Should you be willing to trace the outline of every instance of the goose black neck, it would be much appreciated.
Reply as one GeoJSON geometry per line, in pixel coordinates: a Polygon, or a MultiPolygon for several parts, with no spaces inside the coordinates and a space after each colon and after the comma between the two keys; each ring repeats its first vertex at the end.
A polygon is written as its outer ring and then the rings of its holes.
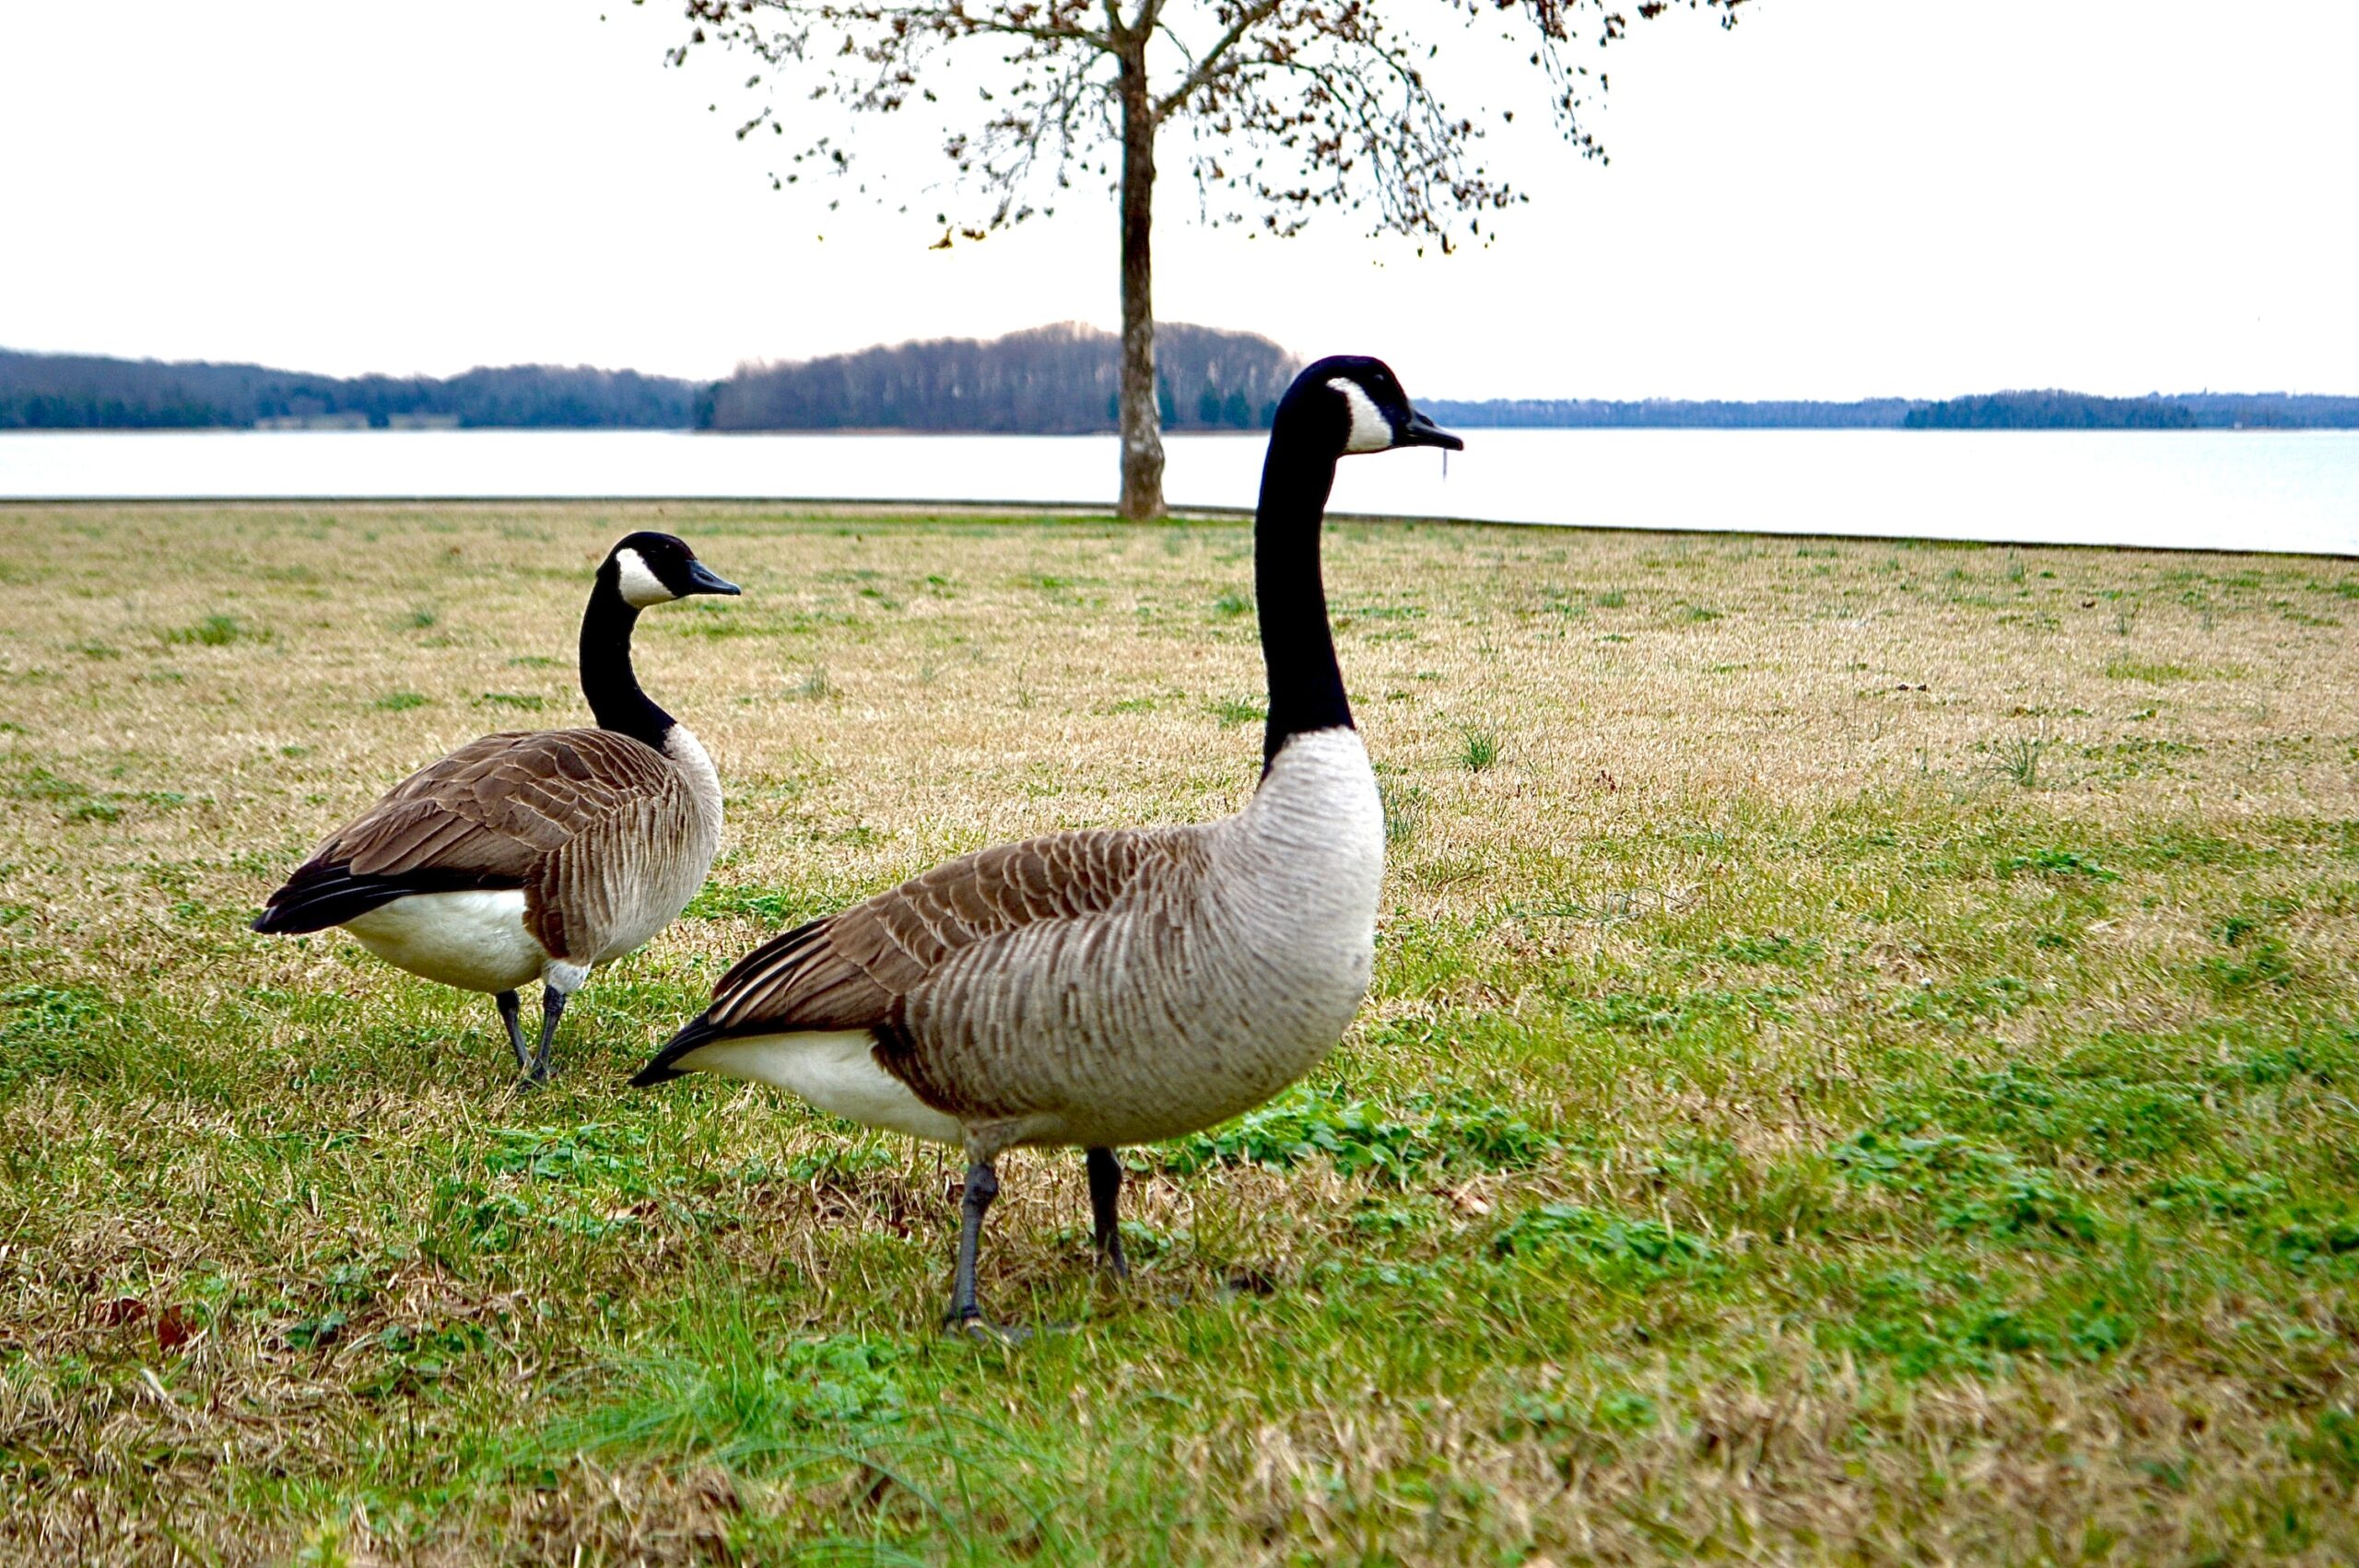
{"type": "Polygon", "coordinates": [[[631,640],[639,611],[622,597],[609,574],[602,573],[585,609],[580,641],[580,675],[582,691],[601,728],[629,735],[660,750],[675,720],[648,697],[637,682],[631,658],[631,640]]]}
{"type": "Polygon", "coordinates": [[[1264,774],[1286,742],[1297,733],[1354,725],[1329,626],[1320,554],[1321,524],[1334,477],[1336,458],[1306,446],[1283,428],[1273,433],[1265,463],[1256,516],[1255,539],[1256,596],[1269,698],[1264,750],[1264,774]]]}

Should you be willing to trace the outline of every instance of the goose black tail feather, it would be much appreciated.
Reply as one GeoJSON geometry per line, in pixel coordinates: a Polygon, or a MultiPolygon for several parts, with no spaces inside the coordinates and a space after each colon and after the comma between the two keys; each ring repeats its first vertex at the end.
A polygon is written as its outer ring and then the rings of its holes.
{"type": "Polygon", "coordinates": [[[299,869],[267,902],[266,907],[252,922],[252,930],[267,934],[303,934],[340,925],[403,897],[417,894],[492,889],[511,890],[522,885],[514,880],[464,873],[412,873],[393,878],[353,872],[346,863],[313,864],[299,869]]]}
{"type": "Polygon", "coordinates": [[[771,968],[780,960],[805,949],[828,930],[835,917],[827,916],[813,919],[767,941],[733,965],[713,989],[716,1001],[728,996],[749,976],[771,968]]]}
{"type": "Polygon", "coordinates": [[[678,1031],[648,1065],[629,1081],[630,1087],[648,1088],[686,1075],[685,1071],[672,1065],[683,1057],[713,1040],[725,1036],[731,1032],[712,1024],[707,1015],[699,1014],[678,1031]]]}

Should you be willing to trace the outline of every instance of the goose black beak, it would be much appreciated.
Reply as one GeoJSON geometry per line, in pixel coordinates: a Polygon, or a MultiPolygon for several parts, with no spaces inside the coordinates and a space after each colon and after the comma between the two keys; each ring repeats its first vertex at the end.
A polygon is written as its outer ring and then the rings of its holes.
{"type": "Polygon", "coordinates": [[[1438,427],[1426,415],[1413,408],[1407,427],[1399,432],[1394,444],[1399,447],[1425,446],[1437,447],[1449,451],[1463,451],[1464,443],[1461,438],[1438,427]]]}
{"type": "Polygon", "coordinates": [[[738,586],[718,576],[698,561],[691,561],[688,566],[688,592],[733,596],[740,595],[742,591],[738,586]]]}

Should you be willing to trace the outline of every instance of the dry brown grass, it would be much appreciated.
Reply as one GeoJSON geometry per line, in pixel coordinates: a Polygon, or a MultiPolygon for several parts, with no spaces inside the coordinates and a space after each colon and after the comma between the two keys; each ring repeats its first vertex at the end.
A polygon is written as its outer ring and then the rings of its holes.
{"type": "Polygon", "coordinates": [[[2357,1552],[2359,1153],[2353,978],[2359,880],[2359,570],[2341,561],[1340,524],[1327,554],[1344,664],[1395,823],[1383,957],[1363,1024],[1296,1113],[1345,1152],[1302,1161],[1267,1127],[1141,1173],[1139,1289],[1102,1292],[1081,1264],[1077,1161],[1016,1160],[994,1218],[987,1295],[1084,1328],[1005,1355],[935,1340],[953,1175],[937,1158],[723,1085],[631,1095],[620,1081],[756,938],[969,847],[1040,829],[1212,815],[1251,787],[1260,691],[1244,528],[665,506],[0,508],[0,1552],[27,1560],[669,1561],[826,1553],[863,1560],[1530,1561],[2345,1560],[2357,1552]],[[692,917],[583,993],[546,1096],[512,1091],[489,1007],[372,965],[346,942],[254,939],[242,920],[311,843],[408,769],[483,730],[579,722],[569,652],[587,573],[613,537],[640,525],[678,531],[746,595],[647,615],[641,676],[711,747],[730,791],[724,858],[692,917]],[[1507,1141],[1450,1129],[1487,1109],[1522,1128],[1507,1141]],[[1408,1164],[1359,1168],[1390,1138],[1408,1164]]]}

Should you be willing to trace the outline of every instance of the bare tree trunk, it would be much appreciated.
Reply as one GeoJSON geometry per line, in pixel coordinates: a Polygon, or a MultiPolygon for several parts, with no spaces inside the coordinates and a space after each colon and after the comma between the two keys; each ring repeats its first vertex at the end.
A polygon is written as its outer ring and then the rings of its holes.
{"type": "Polygon", "coordinates": [[[1151,251],[1155,121],[1145,66],[1146,27],[1121,41],[1118,86],[1122,108],[1123,149],[1121,195],[1121,295],[1122,318],[1119,423],[1121,440],[1121,517],[1147,521],[1164,515],[1162,480],[1164,466],[1155,358],[1151,251]]]}

